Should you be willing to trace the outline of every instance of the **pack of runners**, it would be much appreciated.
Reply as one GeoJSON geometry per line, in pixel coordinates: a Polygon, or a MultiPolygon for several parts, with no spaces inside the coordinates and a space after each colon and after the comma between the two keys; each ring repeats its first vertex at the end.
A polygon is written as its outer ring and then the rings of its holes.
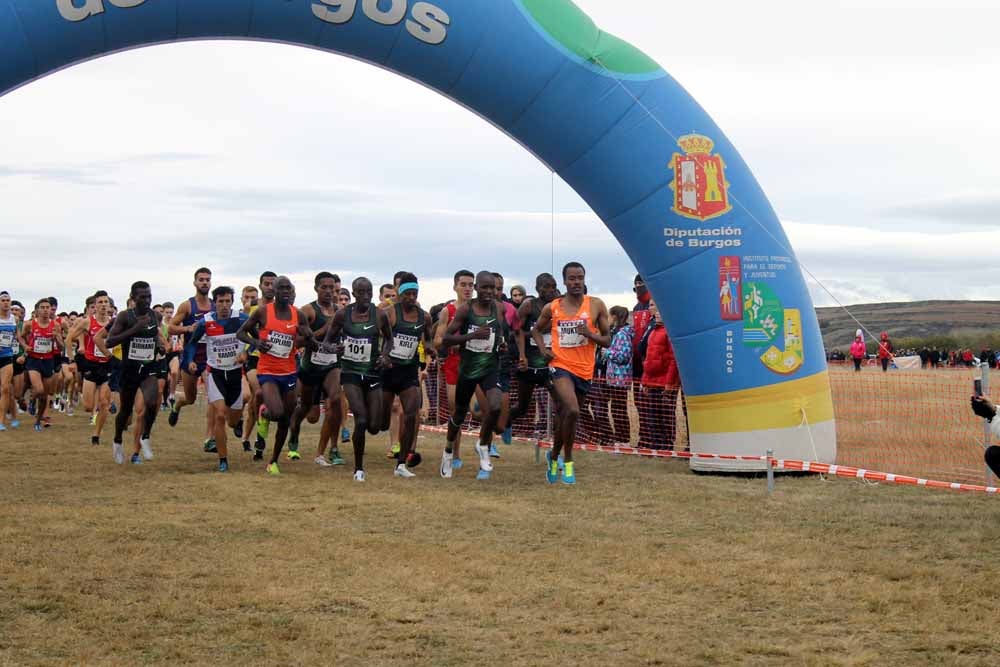
{"type": "Polygon", "coordinates": [[[300,459],[301,424],[322,422],[314,463],[322,467],[345,465],[338,443],[352,442],[355,482],[365,482],[366,437],[389,431],[394,445],[388,452],[396,478],[411,479],[423,458],[416,448],[420,418],[427,402],[423,368],[435,358],[442,369],[450,415],[438,474],[448,480],[462,467],[461,434],[470,413],[481,423],[474,449],[478,463],[477,479],[490,480],[499,454],[493,438],[510,442],[512,424],[526,415],[537,388],[548,391],[555,404],[554,446],[546,455],[546,481],[576,484],[572,452],[581,405],[593,379],[596,348],[610,345],[608,309],[600,299],[586,295],[584,266],[572,261],[562,269],[565,292],[560,295],[555,277],[545,272],[536,278],[534,297],[518,285],[516,303],[504,297],[502,274],[461,270],[454,275],[455,299],[435,307],[436,320],[420,305],[418,277],[402,270],[380,288],[376,302],[372,280],[358,276],[346,290],[337,275],[321,271],[313,281],[314,299],[299,308],[291,279],[266,270],[256,285],[237,290],[227,286],[212,288],[212,271],[203,267],[194,272],[194,295],[183,302],[155,304],[149,283],[133,282],[125,309],[118,311],[106,290],[88,296],[83,313],[59,313],[56,298],[39,299],[29,312],[7,292],[0,292],[0,432],[20,427],[19,415],[30,413],[36,432],[50,426],[52,410],[71,416],[79,403],[92,420],[91,444],[99,447],[107,418],[113,415],[112,457],[117,464],[152,461],[153,430],[160,410],[167,410],[170,428],[197,403],[200,386],[207,398],[203,451],[218,454],[218,472],[229,471],[229,432],[256,461],[263,461],[273,425],[272,448],[263,469],[270,475],[281,475],[279,463],[286,444],[288,460],[300,459]],[[516,396],[510,396],[513,374],[519,380],[516,396]],[[353,433],[347,432],[347,414],[353,415],[353,433]],[[131,442],[123,440],[131,425],[131,442]]]}

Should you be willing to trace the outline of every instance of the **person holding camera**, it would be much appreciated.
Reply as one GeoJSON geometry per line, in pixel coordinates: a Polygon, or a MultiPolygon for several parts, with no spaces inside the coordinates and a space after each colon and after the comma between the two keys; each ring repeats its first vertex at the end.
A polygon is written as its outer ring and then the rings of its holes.
{"type": "MultiPolygon", "coordinates": [[[[994,437],[1000,438],[1000,419],[996,419],[997,413],[997,407],[988,397],[977,394],[971,397],[971,404],[972,410],[976,415],[985,419],[989,422],[991,432],[994,437]]],[[[994,445],[987,448],[985,451],[984,459],[995,476],[1000,477],[1000,447],[994,445]]]]}

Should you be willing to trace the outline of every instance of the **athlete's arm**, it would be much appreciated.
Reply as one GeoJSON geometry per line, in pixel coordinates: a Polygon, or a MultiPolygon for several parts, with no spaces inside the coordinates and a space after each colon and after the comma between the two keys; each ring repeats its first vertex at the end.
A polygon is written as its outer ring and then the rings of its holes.
{"type": "Polygon", "coordinates": [[[198,343],[205,334],[205,329],[204,320],[200,320],[197,324],[187,343],[184,347],[181,368],[189,368],[194,361],[197,350],[198,343]]]}
{"type": "Polygon", "coordinates": [[[393,347],[394,339],[392,332],[392,328],[389,323],[389,318],[385,311],[379,310],[376,316],[377,324],[383,340],[381,355],[381,367],[387,369],[391,367],[390,353],[393,347]]]}
{"type": "Polygon", "coordinates": [[[551,304],[546,304],[543,308],[539,317],[535,325],[531,330],[531,334],[538,348],[548,361],[550,361],[555,358],[551,351],[545,347],[543,332],[551,330],[551,304]]]}
{"type": "Polygon", "coordinates": [[[171,321],[168,327],[168,333],[172,335],[178,335],[190,333],[194,330],[192,326],[184,326],[183,322],[190,314],[190,301],[188,300],[179,304],[171,321]]]}
{"type": "MultiPolygon", "coordinates": [[[[136,333],[140,331],[144,325],[142,322],[144,318],[137,318],[136,323],[131,330],[126,330],[125,325],[127,318],[126,312],[122,312],[117,315],[109,333],[104,338],[105,347],[112,348],[116,347],[136,333]]],[[[107,330],[102,330],[101,335],[107,330]]]]}
{"type": "MultiPolygon", "coordinates": [[[[434,346],[434,340],[435,336],[432,333],[432,326],[425,326],[424,331],[424,351],[426,355],[433,358],[437,358],[437,350],[434,346]]],[[[430,315],[426,311],[422,311],[425,322],[430,323],[431,319],[430,315]]]]}
{"type": "Polygon", "coordinates": [[[266,352],[269,346],[265,341],[259,341],[259,327],[261,323],[262,309],[258,308],[249,317],[246,322],[242,325],[237,333],[237,339],[248,345],[251,349],[266,352]]]}
{"type": "Polygon", "coordinates": [[[346,309],[341,309],[337,311],[324,328],[325,332],[321,344],[325,347],[330,347],[340,334],[345,324],[346,309]]]}
{"type": "Polygon", "coordinates": [[[466,323],[471,307],[472,307],[470,302],[459,307],[456,311],[455,317],[448,326],[448,328],[444,336],[444,342],[445,346],[461,345],[472,339],[484,340],[489,338],[491,331],[490,327],[477,327],[475,331],[470,332],[466,334],[459,334],[458,332],[466,323]]]}
{"type": "Polygon", "coordinates": [[[595,297],[592,297],[592,312],[597,311],[594,317],[599,332],[595,334],[585,324],[581,324],[577,330],[578,333],[591,340],[601,347],[610,347],[610,337],[609,333],[610,329],[609,316],[607,308],[603,301],[595,297]]]}
{"type": "Polygon", "coordinates": [[[110,358],[112,354],[109,348],[106,344],[105,341],[109,333],[109,328],[106,326],[100,329],[94,336],[94,342],[95,346],[102,354],[106,358],[110,358]]]}
{"type": "Polygon", "coordinates": [[[443,307],[439,315],[439,318],[435,332],[434,341],[434,347],[437,349],[442,349],[447,347],[444,343],[444,336],[449,325],[450,321],[450,314],[447,307],[443,307]]]}
{"type": "MultiPolygon", "coordinates": [[[[516,342],[519,352],[519,368],[523,369],[527,369],[526,343],[526,338],[529,333],[525,331],[523,324],[516,330],[516,342]]],[[[533,298],[525,298],[518,310],[518,317],[521,323],[527,323],[530,317],[533,298]]]]}
{"type": "Polygon", "coordinates": [[[86,319],[80,318],[75,325],[70,328],[65,340],[66,348],[70,350],[73,343],[86,329],[89,325],[89,318],[86,319]]]}
{"type": "Polygon", "coordinates": [[[27,342],[27,336],[30,331],[30,322],[25,320],[18,329],[17,334],[18,341],[23,354],[25,356],[30,349],[27,342]]]}
{"type": "Polygon", "coordinates": [[[309,324],[310,320],[308,319],[303,311],[299,308],[298,312],[299,318],[299,323],[297,331],[298,340],[296,342],[299,347],[306,347],[311,350],[318,350],[318,343],[314,334],[309,324]]]}

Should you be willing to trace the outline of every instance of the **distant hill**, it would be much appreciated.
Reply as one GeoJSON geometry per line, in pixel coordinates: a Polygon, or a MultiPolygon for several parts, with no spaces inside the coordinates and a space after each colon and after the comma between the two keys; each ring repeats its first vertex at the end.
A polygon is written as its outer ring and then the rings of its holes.
{"type": "MultiPolygon", "coordinates": [[[[920,301],[915,302],[860,304],[847,306],[848,310],[876,336],[882,331],[888,331],[893,342],[905,339],[926,339],[938,337],[950,337],[960,345],[972,347],[977,350],[983,345],[993,344],[1000,333],[1000,301],[920,301]]],[[[826,349],[847,351],[858,326],[841,307],[824,307],[816,309],[820,327],[826,349]]]]}

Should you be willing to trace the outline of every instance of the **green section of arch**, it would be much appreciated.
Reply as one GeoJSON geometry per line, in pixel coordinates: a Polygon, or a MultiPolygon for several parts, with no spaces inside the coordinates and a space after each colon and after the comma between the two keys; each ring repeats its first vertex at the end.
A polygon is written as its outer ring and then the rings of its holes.
{"type": "Polygon", "coordinates": [[[590,18],[570,0],[520,0],[524,9],[551,38],[580,58],[615,73],[630,75],[650,74],[661,70],[660,66],[646,54],[627,42],[600,30],[590,18]]]}

